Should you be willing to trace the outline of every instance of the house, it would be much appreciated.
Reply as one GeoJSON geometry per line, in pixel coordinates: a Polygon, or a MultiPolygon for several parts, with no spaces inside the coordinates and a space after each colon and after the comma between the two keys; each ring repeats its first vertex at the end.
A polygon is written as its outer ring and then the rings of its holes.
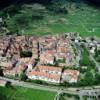
{"type": "Polygon", "coordinates": [[[60,37],[59,41],[58,39],[57,47],[56,60],[65,60],[65,62],[66,66],[70,66],[74,65],[74,59],[75,61],[74,56],[75,58],[74,52],[71,46],[71,42],[69,38],[67,38],[61,37],[63,38],[60,37]]]}
{"type": "Polygon", "coordinates": [[[96,47],[91,47],[90,52],[91,54],[95,54],[96,47]]]}
{"type": "Polygon", "coordinates": [[[38,42],[37,38],[34,38],[31,40],[32,44],[32,49],[31,47],[32,52],[32,56],[34,59],[38,59],[39,53],[38,55],[39,50],[38,46],[38,42]]]}
{"type": "Polygon", "coordinates": [[[74,53],[70,52],[69,51],[66,55],[66,60],[65,58],[66,66],[72,66],[76,63],[75,62],[74,56],[75,57],[74,53]]]}
{"type": "Polygon", "coordinates": [[[3,70],[4,77],[5,76],[14,76],[15,78],[16,72],[17,69],[15,68],[12,69],[8,70],[3,70]]]}
{"type": "Polygon", "coordinates": [[[52,66],[37,66],[37,68],[32,70],[33,71],[28,72],[27,75],[29,79],[38,80],[40,80],[52,83],[60,83],[60,81],[62,70],[61,68],[52,66]]]}
{"type": "Polygon", "coordinates": [[[11,69],[13,66],[12,62],[8,61],[9,62],[5,61],[0,61],[0,66],[2,66],[2,69],[11,69]]]}
{"type": "Polygon", "coordinates": [[[40,55],[40,63],[43,64],[52,64],[53,66],[54,62],[55,56],[54,56],[56,51],[54,50],[47,50],[41,54],[40,55]]]}
{"type": "Polygon", "coordinates": [[[3,80],[0,79],[0,85],[1,87],[5,87],[7,83],[7,81],[3,80]]]}
{"type": "Polygon", "coordinates": [[[29,37],[31,36],[11,36],[3,38],[0,39],[0,65],[4,66],[3,67],[3,71],[5,76],[9,75],[11,76],[15,76],[16,74],[20,75],[20,73],[27,69],[27,73],[32,71],[33,70],[35,65],[37,64],[38,66],[35,67],[36,71],[43,73],[45,73],[52,77],[53,74],[56,74],[53,76],[60,76],[61,78],[62,69],[58,67],[52,66],[43,66],[46,65],[53,65],[58,63],[59,62],[58,66],[71,66],[73,65],[75,61],[74,56],[75,56],[72,48],[71,43],[70,37],[66,37],[65,35],[61,35],[53,36],[47,35],[49,36],[45,36],[39,37],[33,36],[29,37]],[[33,54],[32,55],[31,57],[25,57],[25,58],[20,55],[22,51],[29,51],[33,54]],[[62,60],[61,61],[61,62],[58,61],[62,60]],[[62,61],[63,59],[64,61],[64,62],[62,61]]]}
{"type": "Polygon", "coordinates": [[[62,75],[62,81],[66,81],[70,83],[76,83],[78,79],[79,73],[79,71],[75,70],[64,70],[63,74],[62,75]]]}
{"type": "Polygon", "coordinates": [[[40,54],[46,50],[51,50],[56,48],[56,37],[50,36],[47,36],[39,38],[39,48],[40,54]]]}
{"type": "Polygon", "coordinates": [[[4,76],[12,76],[19,75],[28,68],[30,69],[30,66],[33,66],[34,62],[35,61],[31,58],[20,58],[15,65],[15,66],[9,69],[5,68],[7,69],[3,70],[3,71],[4,76]]]}
{"type": "Polygon", "coordinates": [[[51,74],[56,74],[61,75],[62,71],[62,68],[53,66],[44,66],[40,65],[42,66],[37,66],[37,70],[41,72],[45,72],[51,74]]]}
{"type": "Polygon", "coordinates": [[[54,74],[50,74],[45,72],[41,72],[32,70],[32,71],[28,73],[28,78],[30,79],[37,80],[41,80],[46,82],[55,83],[60,83],[60,75],[54,74]]]}
{"type": "Polygon", "coordinates": [[[19,75],[24,71],[27,69],[28,71],[32,70],[33,66],[34,66],[35,60],[31,58],[20,58],[17,64],[16,63],[17,70],[16,68],[16,73],[19,75]]]}

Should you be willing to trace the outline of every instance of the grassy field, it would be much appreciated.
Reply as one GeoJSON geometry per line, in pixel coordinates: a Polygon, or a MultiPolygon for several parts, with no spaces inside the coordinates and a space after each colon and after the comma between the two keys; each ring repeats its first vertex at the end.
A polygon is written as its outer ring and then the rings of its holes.
{"type": "Polygon", "coordinates": [[[35,90],[26,88],[19,87],[9,88],[4,87],[0,87],[0,100],[53,100],[55,95],[55,93],[46,91],[35,90]]]}
{"type": "Polygon", "coordinates": [[[72,32],[78,32],[81,34],[79,35],[86,36],[99,36],[100,38],[100,11],[97,9],[90,6],[86,6],[85,8],[85,6],[81,9],[76,9],[68,14],[66,15],[55,15],[51,14],[51,16],[48,12],[44,17],[44,19],[35,24],[33,24],[32,23],[31,28],[26,29],[24,34],[36,34],[43,35],[52,33],[53,34],[61,33],[72,32]]]}
{"type": "MultiPolygon", "coordinates": [[[[6,19],[7,25],[11,28],[13,27],[15,30],[16,28],[15,24],[18,28],[20,34],[25,35],[39,35],[54,34],[58,34],[70,32],[79,32],[81,36],[96,36],[100,37],[100,11],[99,9],[89,5],[85,4],[80,5],[80,7],[78,8],[74,8],[74,7],[68,10],[68,14],[56,14],[51,12],[46,9],[41,11],[42,10],[35,10],[30,7],[31,8],[22,8],[15,14],[8,19],[6,19]],[[23,26],[22,24],[22,26],[16,23],[15,19],[21,15],[28,15],[25,17],[27,17],[25,21],[29,20],[31,19],[31,15],[33,16],[37,14],[38,15],[42,15],[42,19],[38,20],[31,20],[29,24],[27,26],[27,24],[23,26]]],[[[21,17],[23,18],[21,20],[23,24],[23,22],[22,20],[25,18],[21,17]]]]}

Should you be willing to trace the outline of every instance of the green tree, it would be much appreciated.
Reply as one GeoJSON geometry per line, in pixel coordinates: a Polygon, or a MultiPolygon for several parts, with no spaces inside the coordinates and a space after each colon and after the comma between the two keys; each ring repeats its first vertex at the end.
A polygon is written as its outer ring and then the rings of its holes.
{"type": "Polygon", "coordinates": [[[84,74],[84,78],[83,75],[81,78],[80,76],[77,84],[79,86],[86,86],[93,85],[95,81],[93,74],[91,72],[87,72],[84,74]]]}
{"type": "Polygon", "coordinates": [[[22,72],[20,76],[20,80],[25,81],[26,81],[27,77],[25,73],[26,72],[22,72]]]}
{"type": "Polygon", "coordinates": [[[9,31],[13,33],[16,32],[14,33],[18,33],[19,29],[18,25],[15,20],[11,19],[13,18],[8,18],[10,19],[6,20],[6,25],[9,31]]]}
{"type": "Polygon", "coordinates": [[[97,72],[95,75],[95,84],[99,84],[100,82],[100,73],[97,72]]]}
{"type": "Polygon", "coordinates": [[[32,57],[32,52],[28,51],[21,51],[20,53],[20,57],[32,57]]]}
{"type": "Polygon", "coordinates": [[[3,76],[3,71],[0,65],[0,76],[3,76]]]}

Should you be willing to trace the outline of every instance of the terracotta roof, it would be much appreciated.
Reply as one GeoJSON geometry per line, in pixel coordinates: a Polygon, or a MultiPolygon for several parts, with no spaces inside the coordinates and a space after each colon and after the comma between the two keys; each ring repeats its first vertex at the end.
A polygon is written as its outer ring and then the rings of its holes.
{"type": "Polygon", "coordinates": [[[79,71],[75,70],[65,70],[64,73],[66,74],[70,74],[75,76],[79,75],[79,71]]]}
{"type": "Polygon", "coordinates": [[[42,77],[48,77],[46,78],[51,79],[60,80],[60,75],[54,74],[49,74],[45,72],[41,72],[32,70],[32,71],[28,73],[28,76],[35,76],[33,75],[38,76],[42,76],[40,77],[44,76],[42,77]]]}
{"type": "Polygon", "coordinates": [[[63,74],[62,78],[68,75],[72,76],[71,77],[70,81],[69,81],[70,83],[73,79],[73,81],[77,81],[79,73],[79,71],[75,70],[65,70],[63,74]]]}
{"type": "Polygon", "coordinates": [[[37,67],[41,70],[45,70],[58,71],[62,71],[62,69],[58,67],[52,66],[39,66],[37,67]]]}

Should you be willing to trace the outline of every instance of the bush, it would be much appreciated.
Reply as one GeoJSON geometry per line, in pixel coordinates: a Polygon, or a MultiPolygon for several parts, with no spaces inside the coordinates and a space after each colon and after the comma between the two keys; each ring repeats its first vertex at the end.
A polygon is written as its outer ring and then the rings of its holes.
{"type": "Polygon", "coordinates": [[[26,81],[27,77],[28,78],[24,72],[22,72],[20,76],[20,80],[25,81],[26,81]]]}
{"type": "Polygon", "coordinates": [[[3,71],[0,65],[0,76],[3,76],[3,71]]]}
{"type": "Polygon", "coordinates": [[[95,84],[95,80],[93,74],[91,72],[87,72],[84,74],[84,78],[82,78],[80,77],[77,84],[79,86],[90,86],[95,84]]]}
{"type": "Polygon", "coordinates": [[[20,53],[20,57],[32,57],[32,52],[30,51],[21,51],[20,53]]]}

